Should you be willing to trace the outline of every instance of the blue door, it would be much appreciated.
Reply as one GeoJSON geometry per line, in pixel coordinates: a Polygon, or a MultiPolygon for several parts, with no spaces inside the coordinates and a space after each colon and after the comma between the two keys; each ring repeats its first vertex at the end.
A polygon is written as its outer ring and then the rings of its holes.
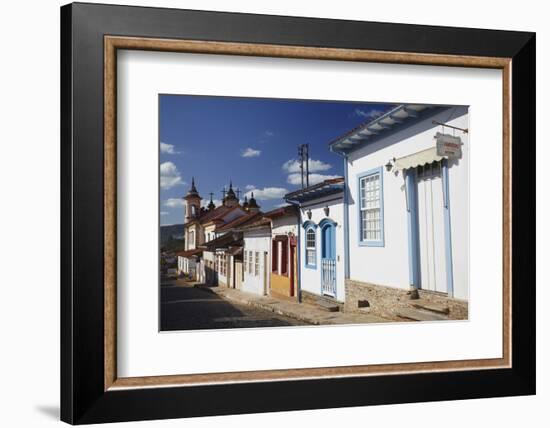
{"type": "Polygon", "coordinates": [[[331,222],[327,222],[321,226],[321,263],[322,289],[321,291],[323,295],[327,295],[332,297],[336,297],[336,269],[335,234],[335,224],[331,222]]]}

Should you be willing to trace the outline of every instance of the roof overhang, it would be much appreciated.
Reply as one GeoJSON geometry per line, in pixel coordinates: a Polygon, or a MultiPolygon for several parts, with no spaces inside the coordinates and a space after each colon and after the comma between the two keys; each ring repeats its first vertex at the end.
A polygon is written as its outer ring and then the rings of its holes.
{"type": "Polygon", "coordinates": [[[327,196],[343,193],[344,189],[344,184],[343,180],[336,182],[329,182],[332,180],[328,180],[322,183],[292,192],[288,194],[284,197],[286,201],[293,201],[301,203],[312,200],[321,198],[327,196]]]}
{"type": "Polygon", "coordinates": [[[181,257],[188,258],[198,257],[202,255],[203,251],[203,249],[198,248],[196,249],[188,250],[181,252],[176,253],[176,255],[181,257]]]}
{"type": "Polygon", "coordinates": [[[412,124],[415,120],[425,116],[428,111],[436,112],[447,107],[416,104],[401,104],[382,115],[370,121],[364,123],[351,131],[329,143],[330,150],[337,153],[347,154],[388,135],[393,131],[398,131],[412,124]]]}

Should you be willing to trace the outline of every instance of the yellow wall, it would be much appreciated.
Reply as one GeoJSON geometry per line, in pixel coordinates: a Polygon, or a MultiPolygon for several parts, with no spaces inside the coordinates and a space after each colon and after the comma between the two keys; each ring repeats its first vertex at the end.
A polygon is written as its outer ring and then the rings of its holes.
{"type": "Polygon", "coordinates": [[[279,275],[271,272],[271,291],[281,295],[290,297],[290,278],[286,276],[279,275]]]}

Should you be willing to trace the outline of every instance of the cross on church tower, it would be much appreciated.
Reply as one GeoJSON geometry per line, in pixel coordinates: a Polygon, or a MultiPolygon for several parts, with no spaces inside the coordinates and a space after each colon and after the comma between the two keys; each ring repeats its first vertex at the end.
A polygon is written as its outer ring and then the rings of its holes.
{"type": "Polygon", "coordinates": [[[235,192],[237,196],[237,199],[240,200],[240,195],[242,191],[238,188],[237,188],[235,192]]]}

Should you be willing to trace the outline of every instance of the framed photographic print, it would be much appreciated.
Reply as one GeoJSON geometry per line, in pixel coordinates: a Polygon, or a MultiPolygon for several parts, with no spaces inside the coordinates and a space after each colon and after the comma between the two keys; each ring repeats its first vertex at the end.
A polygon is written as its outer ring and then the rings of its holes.
{"type": "Polygon", "coordinates": [[[62,420],[75,424],[535,394],[535,35],[531,33],[73,3],[61,8],[62,99],[62,273],[61,314],[62,420]]]}

